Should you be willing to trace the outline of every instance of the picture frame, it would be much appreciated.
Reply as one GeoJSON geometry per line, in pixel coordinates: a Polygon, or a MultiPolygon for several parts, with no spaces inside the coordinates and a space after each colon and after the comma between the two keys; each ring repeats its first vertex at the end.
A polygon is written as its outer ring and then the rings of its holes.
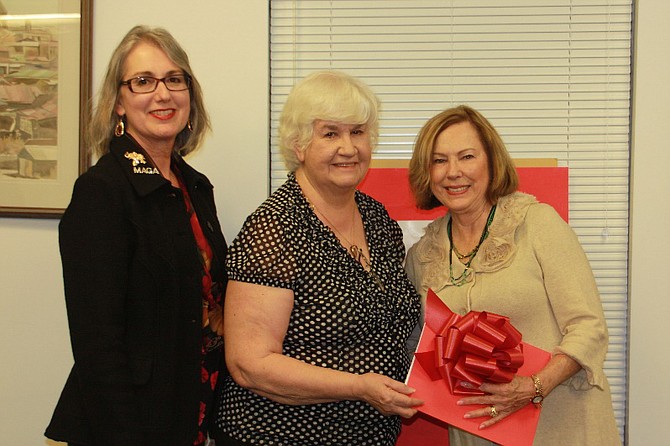
{"type": "Polygon", "coordinates": [[[90,112],[91,82],[91,44],[93,0],[0,0],[0,217],[49,218],[60,218],[69,202],[75,179],[89,167],[90,157],[84,145],[84,133],[90,112]]]}

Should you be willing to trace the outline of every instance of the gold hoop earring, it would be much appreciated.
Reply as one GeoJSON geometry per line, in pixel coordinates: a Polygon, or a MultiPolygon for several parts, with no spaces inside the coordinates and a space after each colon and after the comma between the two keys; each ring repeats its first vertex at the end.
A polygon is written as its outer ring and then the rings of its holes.
{"type": "Polygon", "coordinates": [[[115,125],[114,133],[116,137],[120,137],[124,135],[125,133],[125,125],[122,119],[123,118],[120,118],[116,126],[115,125]]]}
{"type": "Polygon", "coordinates": [[[190,119],[187,122],[187,127],[190,132],[194,131],[193,130],[192,125],[190,119]]]}

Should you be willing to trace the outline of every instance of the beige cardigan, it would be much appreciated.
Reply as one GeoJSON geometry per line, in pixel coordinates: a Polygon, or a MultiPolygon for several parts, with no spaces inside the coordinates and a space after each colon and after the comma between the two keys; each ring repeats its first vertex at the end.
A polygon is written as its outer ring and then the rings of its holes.
{"type": "MultiPolygon", "coordinates": [[[[408,274],[424,301],[429,287],[455,312],[463,315],[471,310],[492,312],[510,317],[512,324],[522,332],[524,341],[553,353],[563,353],[577,361],[583,369],[551,392],[545,399],[534,444],[543,446],[560,445],[621,445],[614,417],[608,383],[602,369],[608,343],[608,335],[598,291],[589,263],[573,231],[549,205],[538,203],[533,196],[517,192],[500,199],[488,238],[483,243],[471,266],[474,271],[468,282],[459,287],[452,285],[449,278],[449,243],[446,230],[449,214],[432,222],[419,242],[409,250],[406,265],[408,274]]],[[[450,429],[451,446],[492,444],[456,429],[450,429]]],[[[463,272],[464,267],[454,255],[453,269],[455,278],[463,272]]]]}

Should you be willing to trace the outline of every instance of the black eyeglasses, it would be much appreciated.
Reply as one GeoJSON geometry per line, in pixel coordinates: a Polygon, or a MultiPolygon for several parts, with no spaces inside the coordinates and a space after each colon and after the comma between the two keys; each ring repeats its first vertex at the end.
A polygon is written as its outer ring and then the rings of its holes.
{"type": "Polygon", "coordinates": [[[139,76],[120,82],[120,85],[127,85],[131,92],[138,94],[145,94],[154,92],[157,88],[159,83],[163,82],[166,87],[169,91],[181,91],[189,89],[191,81],[189,76],[184,74],[174,74],[163,78],[158,78],[150,76],[139,76]]]}

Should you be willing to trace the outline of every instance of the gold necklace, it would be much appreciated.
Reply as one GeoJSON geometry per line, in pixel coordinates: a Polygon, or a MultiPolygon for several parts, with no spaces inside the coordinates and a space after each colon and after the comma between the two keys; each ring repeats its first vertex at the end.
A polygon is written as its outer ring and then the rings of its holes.
{"type": "MultiPolygon", "coordinates": [[[[305,193],[303,192],[304,197],[313,211],[314,212],[320,214],[325,219],[330,230],[335,232],[346,241],[349,246],[348,251],[353,258],[360,262],[361,256],[365,257],[361,248],[354,244],[342,233],[336,227],[328,218],[325,214],[318,209],[309,199],[305,193]]],[[[351,239],[354,239],[355,217],[356,205],[354,197],[354,205],[352,209],[351,239]]],[[[312,183],[308,175],[305,172],[303,175],[306,180],[314,191],[318,194],[316,187],[312,183]]],[[[367,262],[368,266],[370,264],[368,260],[367,262]]]]}
{"type": "MultiPolygon", "coordinates": [[[[356,252],[362,249],[353,243],[341,232],[337,228],[328,218],[325,214],[318,209],[315,205],[308,200],[311,207],[315,212],[319,214],[327,221],[328,227],[336,233],[345,240],[349,247],[348,251],[352,254],[352,257],[356,258],[355,252],[356,252]]],[[[354,228],[355,230],[355,206],[352,210],[351,240],[355,238],[354,228]]]]}
{"type": "Polygon", "coordinates": [[[480,246],[477,246],[471,251],[469,253],[463,254],[460,253],[455,245],[453,247],[453,251],[456,255],[459,260],[463,260],[469,257],[471,257],[475,254],[479,247],[480,246]]]}
{"type": "MultiPolygon", "coordinates": [[[[307,200],[312,210],[322,216],[326,222],[329,229],[340,236],[349,246],[347,250],[354,259],[360,262],[364,259],[366,266],[370,267],[370,262],[364,254],[362,248],[352,242],[340,231],[337,228],[328,218],[325,214],[316,207],[311,201],[307,200]]],[[[355,208],[352,208],[351,240],[355,238],[354,228],[355,230],[355,208]]]]}
{"type": "MultiPolygon", "coordinates": [[[[480,240],[479,244],[473,248],[469,253],[463,254],[459,251],[455,245],[456,244],[452,244],[452,249],[454,254],[456,254],[457,258],[460,260],[464,260],[475,256],[480,246],[482,240],[480,240]]],[[[484,209],[480,214],[480,216],[484,214],[484,209]]]]}
{"type": "MultiPolygon", "coordinates": [[[[327,216],[314,205],[303,191],[303,195],[314,213],[318,213],[326,220],[328,228],[341,236],[349,245],[347,251],[352,258],[360,264],[370,277],[380,289],[383,293],[386,290],[381,280],[372,267],[371,261],[365,255],[362,248],[353,243],[337,229],[337,227],[329,220],[327,216]]],[[[355,217],[357,206],[354,196],[354,205],[352,209],[352,217],[351,238],[354,239],[355,217]]],[[[304,173],[304,177],[314,191],[318,194],[317,190],[312,183],[308,175],[304,173]]]]}
{"type": "Polygon", "coordinates": [[[449,264],[449,275],[451,283],[456,286],[461,286],[467,282],[472,272],[470,266],[485,239],[489,236],[489,229],[494,217],[497,205],[493,205],[490,211],[485,225],[478,243],[471,253],[466,254],[463,258],[470,257],[468,261],[464,264],[465,268],[462,274],[454,278],[453,271],[452,253],[456,251],[458,259],[462,259],[458,254],[453,243],[452,232],[452,218],[450,218],[447,224],[447,234],[450,245],[449,264]]]}
{"type": "MultiPolygon", "coordinates": [[[[380,278],[374,270],[373,270],[371,262],[364,252],[362,248],[352,242],[341,232],[337,228],[328,218],[325,214],[316,207],[305,195],[307,201],[312,210],[322,216],[326,220],[327,226],[331,231],[339,235],[349,246],[347,251],[355,261],[362,265],[364,269],[383,293],[386,290],[380,278]]],[[[354,237],[356,207],[353,207],[352,212],[352,219],[351,238],[354,239],[354,237]]]]}

